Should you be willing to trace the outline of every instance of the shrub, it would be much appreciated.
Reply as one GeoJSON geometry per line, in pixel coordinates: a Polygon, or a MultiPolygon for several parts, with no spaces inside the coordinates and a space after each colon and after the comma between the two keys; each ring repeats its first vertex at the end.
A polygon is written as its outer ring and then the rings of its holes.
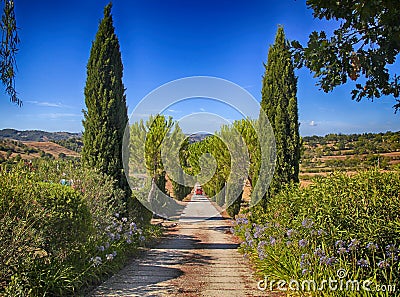
{"type": "MultiPolygon", "coordinates": [[[[35,182],[33,174],[22,167],[17,167],[8,172],[4,170],[0,172],[0,210],[1,216],[0,239],[0,252],[2,256],[0,266],[0,282],[7,285],[6,291],[8,295],[37,296],[46,293],[53,292],[52,287],[67,288],[65,284],[59,285],[64,282],[65,278],[58,278],[51,283],[47,279],[45,291],[43,291],[43,280],[39,277],[43,271],[49,271],[57,267],[61,270],[66,269],[67,265],[60,265],[75,253],[84,243],[90,229],[90,214],[82,198],[81,194],[73,189],[54,184],[35,182]]],[[[48,277],[55,277],[55,273],[50,273],[48,277]]]]}
{"type": "Polygon", "coordinates": [[[46,220],[38,222],[37,228],[42,230],[46,240],[45,249],[57,256],[62,256],[68,253],[69,250],[78,248],[77,246],[84,244],[89,234],[91,216],[88,208],[80,192],[77,191],[72,188],[58,184],[54,184],[46,182],[38,182],[35,187],[34,195],[31,203],[38,203],[40,207],[44,208],[45,212],[46,220]]]}
{"type": "Polygon", "coordinates": [[[80,294],[84,288],[97,283],[110,273],[120,268],[126,259],[148,238],[159,235],[159,228],[147,226],[144,228],[138,225],[123,213],[125,209],[122,202],[123,192],[114,186],[115,182],[111,178],[92,170],[82,168],[78,162],[59,160],[36,160],[31,167],[22,163],[10,167],[1,165],[0,180],[0,295],[13,296],[68,296],[80,294]]]}
{"type": "MultiPolygon", "coordinates": [[[[243,240],[241,248],[255,263],[260,273],[270,278],[285,280],[288,284],[293,279],[300,281],[313,279],[318,285],[324,280],[331,278],[338,280],[337,271],[343,268],[346,272],[346,280],[368,280],[373,285],[399,285],[399,265],[400,219],[400,198],[400,173],[380,173],[376,171],[359,172],[351,177],[337,173],[325,178],[318,177],[313,184],[306,188],[300,188],[296,186],[289,186],[270,200],[263,213],[253,210],[253,214],[238,218],[235,231],[243,240]]],[[[353,293],[346,291],[323,291],[309,292],[314,296],[349,296],[353,294],[360,296],[377,296],[367,291],[362,291],[353,293]]]]}
{"type": "Polygon", "coordinates": [[[226,208],[226,210],[228,214],[231,218],[235,218],[235,216],[239,213],[241,205],[242,200],[242,196],[243,192],[233,201],[233,203],[226,208]]]}
{"type": "Polygon", "coordinates": [[[239,182],[237,183],[228,183],[226,187],[226,195],[225,199],[226,204],[225,205],[227,206],[226,210],[229,216],[233,218],[239,213],[241,205],[243,192],[243,182],[239,182]]]}

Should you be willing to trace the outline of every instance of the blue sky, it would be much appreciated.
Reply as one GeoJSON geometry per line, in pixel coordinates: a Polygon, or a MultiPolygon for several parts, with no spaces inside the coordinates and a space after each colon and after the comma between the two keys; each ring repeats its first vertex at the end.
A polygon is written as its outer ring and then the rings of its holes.
{"type": "MultiPolygon", "coordinates": [[[[160,0],[122,1],[114,0],[113,7],[114,24],[120,41],[124,70],[124,76],[129,114],[133,111],[138,102],[155,88],[170,81],[189,76],[213,76],[229,80],[243,87],[260,101],[261,82],[269,47],[273,42],[278,25],[283,25],[288,39],[296,39],[304,43],[313,30],[332,30],[334,23],[313,19],[311,10],[307,9],[304,1],[285,0],[279,1],[208,1],[172,1],[160,0]]],[[[86,67],[91,45],[107,1],[100,0],[78,1],[41,1],[15,0],[17,20],[21,42],[17,58],[18,68],[16,87],[24,104],[22,108],[11,103],[5,94],[0,95],[0,128],[31,129],[78,132],[82,130],[82,109],[85,108],[83,91],[86,78],[86,67]]],[[[327,94],[319,90],[315,85],[316,81],[306,68],[295,71],[298,78],[298,101],[302,135],[323,135],[329,133],[353,133],[395,131],[400,130],[399,114],[393,114],[394,99],[390,97],[382,98],[373,102],[366,100],[359,102],[352,101],[350,93],[352,85],[339,86],[334,92],[327,94]]],[[[179,118],[194,112],[210,112],[217,113],[226,118],[235,118],[226,109],[206,99],[199,99],[188,104],[177,104],[167,109],[166,114],[179,118]]]]}

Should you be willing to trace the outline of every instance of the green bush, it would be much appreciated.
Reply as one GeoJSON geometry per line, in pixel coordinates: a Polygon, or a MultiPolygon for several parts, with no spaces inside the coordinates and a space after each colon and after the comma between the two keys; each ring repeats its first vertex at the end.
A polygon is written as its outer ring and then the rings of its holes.
{"type": "Polygon", "coordinates": [[[42,230],[46,241],[45,249],[49,252],[55,254],[59,253],[66,254],[68,250],[73,249],[80,245],[84,244],[89,234],[91,223],[91,216],[88,208],[80,192],[77,191],[70,187],[61,185],[44,182],[38,182],[35,187],[34,198],[31,203],[38,203],[40,207],[44,207],[46,220],[38,222],[36,227],[42,230]]]}
{"type": "Polygon", "coordinates": [[[83,293],[86,287],[97,284],[111,273],[121,268],[124,262],[139,246],[144,244],[147,238],[159,236],[159,228],[144,225],[138,226],[128,215],[122,202],[123,192],[115,187],[115,181],[108,177],[95,171],[82,168],[78,162],[60,160],[36,160],[31,167],[22,163],[11,166],[0,166],[0,295],[13,296],[69,296],[83,293]]]}
{"type": "MultiPolygon", "coordinates": [[[[324,280],[331,278],[338,280],[336,272],[340,269],[346,269],[346,280],[368,280],[373,285],[400,285],[399,278],[400,208],[400,172],[382,173],[377,171],[359,172],[353,177],[337,173],[330,176],[317,178],[313,184],[305,188],[290,186],[271,199],[263,211],[255,210],[246,217],[237,218],[236,232],[243,240],[241,248],[255,263],[260,273],[270,279],[290,281],[294,279],[299,281],[312,280],[319,284],[324,280]]],[[[355,292],[322,290],[309,293],[313,296],[377,296],[375,292],[361,291],[355,292]]],[[[391,296],[387,291],[383,296],[391,296]]]]}
{"type": "Polygon", "coordinates": [[[231,218],[235,218],[235,217],[240,211],[241,204],[242,200],[242,196],[243,192],[233,201],[233,203],[226,208],[226,210],[228,214],[231,218]]]}
{"type": "Polygon", "coordinates": [[[228,183],[226,187],[226,191],[225,204],[227,206],[226,210],[228,214],[231,218],[235,218],[235,216],[239,213],[241,205],[243,192],[243,182],[239,182],[237,183],[228,183]]]}
{"type": "MultiPolygon", "coordinates": [[[[68,267],[62,264],[84,245],[90,230],[90,214],[81,194],[71,188],[55,184],[36,182],[33,174],[22,167],[18,167],[8,172],[4,170],[0,172],[0,211],[1,215],[0,242],[1,261],[0,266],[0,283],[7,284],[6,293],[12,296],[37,296],[54,291],[51,287],[66,288],[63,277],[53,279],[52,284],[48,280],[44,287],[40,276],[44,270],[49,271],[56,268],[62,270],[68,267]],[[45,291],[40,291],[45,287],[45,291]]],[[[51,272],[48,276],[54,278],[57,274],[51,272]]]]}

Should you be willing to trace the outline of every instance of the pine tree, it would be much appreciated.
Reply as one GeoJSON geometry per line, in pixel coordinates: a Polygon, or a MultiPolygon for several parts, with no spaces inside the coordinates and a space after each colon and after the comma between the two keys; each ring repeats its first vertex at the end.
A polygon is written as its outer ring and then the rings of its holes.
{"type": "Polygon", "coordinates": [[[122,147],[124,134],[130,132],[125,130],[128,121],[125,91],[122,80],[123,72],[123,67],[118,39],[115,33],[111,11],[112,6],[110,2],[104,9],[104,16],[99,25],[94,42],[93,41],[87,68],[87,77],[84,92],[87,111],[83,110],[84,116],[83,124],[84,128],[83,139],[84,146],[82,150],[82,161],[86,166],[99,169],[102,172],[112,177],[118,182],[118,186],[126,192],[126,198],[130,197],[131,193],[123,170],[122,147]]]}
{"type": "Polygon", "coordinates": [[[278,192],[283,184],[293,182],[298,182],[300,151],[300,142],[298,116],[297,97],[297,79],[294,73],[294,69],[288,41],[286,40],[283,28],[279,26],[276,36],[274,44],[270,47],[268,55],[268,60],[265,66],[265,73],[263,80],[262,97],[261,106],[266,113],[273,128],[276,145],[276,164],[274,176],[270,186],[270,193],[274,193],[278,192]]]}

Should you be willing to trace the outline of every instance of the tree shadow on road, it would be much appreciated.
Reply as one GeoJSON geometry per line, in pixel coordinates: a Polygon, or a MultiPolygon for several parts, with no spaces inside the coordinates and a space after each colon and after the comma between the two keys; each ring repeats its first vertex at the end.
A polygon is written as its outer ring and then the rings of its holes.
{"type": "Polygon", "coordinates": [[[163,296],[176,293],[177,287],[171,285],[169,281],[178,278],[185,273],[179,267],[183,265],[198,266],[205,266],[210,264],[214,257],[210,256],[206,256],[190,250],[197,249],[207,248],[203,243],[191,236],[179,235],[171,238],[145,253],[144,257],[136,259],[115,275],[101,285],[96,290],[91,296],[108,296],[110,293],[113,296],[163,296]]]}

